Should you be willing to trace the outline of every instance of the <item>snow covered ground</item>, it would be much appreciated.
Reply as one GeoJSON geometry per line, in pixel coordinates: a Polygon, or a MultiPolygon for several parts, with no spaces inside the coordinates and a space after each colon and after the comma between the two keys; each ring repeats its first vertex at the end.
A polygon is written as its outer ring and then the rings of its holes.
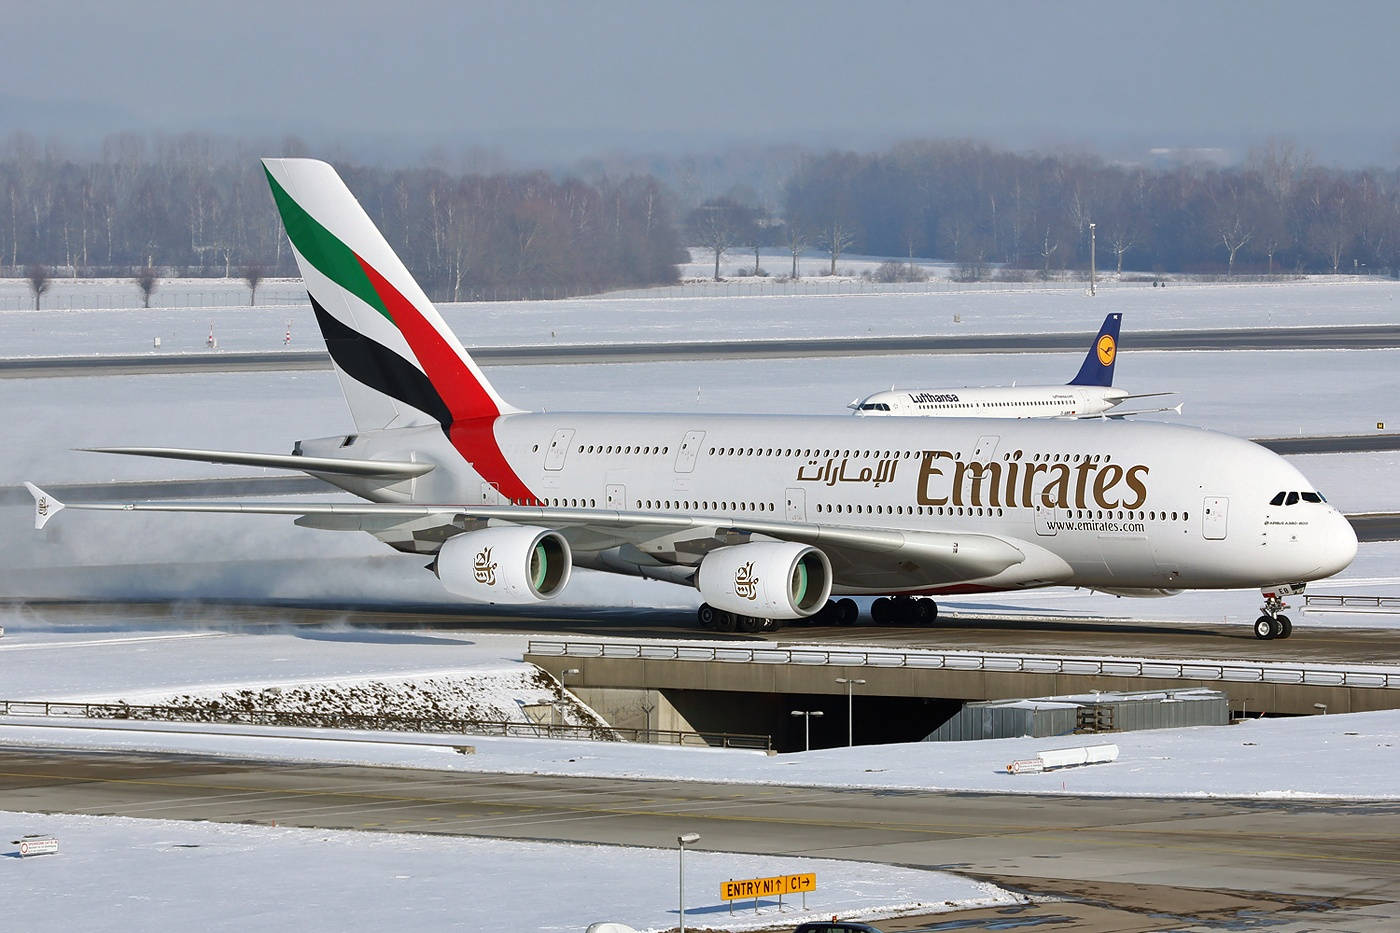
{"type": "MultiPolygon", "coordinates": [[[[678,921],[675,851],[671,850],[186,822],[0,811],[0,832],[5,842],[25,834],[52,834],[60,840],[59,854],[19,859],[15,846],[0,845],[0,881],[8,915],[85,931],[294,929],[306,933],[348,930],[438,931],[442,930],[583,931],[590,922],[612,920],[645,931],[673,929],[678,921]]],[[[855,918],[1020,903],[1025,899],[998,887],[944,873],[853,862],[691,851],[686,856],[687,923],[692,928],[742,930],[832,916],[855,918]],[[815,871],[818,885],[801,911],[802,897],[787,897],[780,915],[775,898],[731,913],[716,896],[725,879],[815,871]]]]}
{"type": "MultiPolygon", "coordinates": [[[[1046,749],[1098,742],[1101,738],[1016,739],[835,748],[773,757],[760,752],[595,742],[470,737],[475,755],[457,755],[436,735],[198,726],[208,734],[189,734],[183,724],[42,720],[18,716],[0,719],[0,742],[17,745],[156,750],[491,772],[827,786],[1035,793],[1077,793],[1162,796],[1262,796],[1400,798],[1400,777],[1393,768],[1400,741],[1400,710],[1277,720],[1252,720],[1233,726],[1122,733],[1113,737],[1122,751],[1115,763],[1040,775],[1007,775],[1006,764],[1046,749]]],[[[149,700],[178,693],[208,696],[255,686],[479,675],[483,701],[506,707],[520,695],[525,636],[363,631],[248,634],[158,632],[141,627],[98,633],[64,629],[33,616],[10,623],[0,648],[0,665],[10,697],[149,700]]]]}
{"type": "MultiPolygon", "coordinates": [[[[961,286],[940,283],[936,289],[905,292],[867,291],[822,295],[750,294],[688,297],[697,290],[682,288],[651,291],[634,297],[598,297],[548,301],[440,304],[444,316],[467,346],[651,341],[738,340],[765,338],[1011,333],[1026,331],[1084,333],[1085,347],[1108,311],[1124,312],[1122,349],[1131,351],[1133,330],[1274,326],[1387,324],[1396,322],[1400,281],[1321,277],[1299,282],[1183,284],[1161,289],[1142,283],[1106,283],[1092,299],[1082,286],[1050,283],[961,286]]],[[[244,298],[226,307],[86,310],[97,305],[77,303],[73,309],[34,312],[13,280],[0,280],[0,353],[7,357],[154,352],[154,338],[161,337],[161,353],[204,351],[211,326],[222,350],[323,349],[309,306],[294,282],[279,285],[289,296],[285,304],[262,304],[249,309],[244,298]],[[290,325],[291,343],[283,343],[290,325]]]]}

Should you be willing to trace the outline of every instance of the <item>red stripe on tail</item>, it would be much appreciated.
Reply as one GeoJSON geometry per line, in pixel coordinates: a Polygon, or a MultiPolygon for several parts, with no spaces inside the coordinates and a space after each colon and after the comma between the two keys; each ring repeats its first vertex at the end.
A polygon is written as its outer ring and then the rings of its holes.
{"type": "Polygon", "coordinates": [[[494,433],[495,422],[500,413],[493,399],[457,352],[413,304],[361,257],[356,255],[359,264],[451,414],[452,420],[447,436],[454,447],[486,481],[495,485],[504,500],[531,504],[537,500],[506,460],[494,433]]]}

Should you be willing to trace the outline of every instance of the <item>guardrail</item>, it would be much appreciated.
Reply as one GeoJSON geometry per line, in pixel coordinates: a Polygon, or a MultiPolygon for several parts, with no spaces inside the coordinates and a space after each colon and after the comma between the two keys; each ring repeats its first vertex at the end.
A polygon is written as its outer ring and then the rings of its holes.
{"type": "Polygon", "coordinates": [[[682,746],[772,750],[770,735],[625,728],[600,725],[548,724],[531,722],[460,719],[442,719],[256,709],[196,708],[177,706],[140,706],[118,703],[0,700],[0,715],[223,724],[254,725],[454,734],[485,736],[611,741],[682,746]]]}
{"type": "Polygon", "coordinates": [[[796,647],[792,648],[675,644],[530,640],[525,654],[563,657],[762,664],[777,664],[914,669],[1163,678],[1208,681],[1400,689],[1400,669],[1365,671],[1288,664],[1145,659],[1110,659],[927,651],[909,652],[875,649],[796,647]]]}
{"type": "Polygon", "coordinates": [[[1315,595],[1304,594],[1304,610],[1319,612],[1358,612],[1394,614],[1400,614],[1400,596],[1315,595]]]}

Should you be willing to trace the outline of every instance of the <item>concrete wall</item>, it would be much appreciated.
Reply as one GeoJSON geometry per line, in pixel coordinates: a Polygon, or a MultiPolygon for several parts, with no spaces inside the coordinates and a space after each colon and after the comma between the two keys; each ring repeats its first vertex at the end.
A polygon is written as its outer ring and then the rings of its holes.
{"type": "Polygon", "coordinates": [[[967,700],[1007,699],[1111,691],[1177,690],[1196,687],[1224,691],[1230,698],[1230,709],[1236,712],[1282,714],[1316,714],[1315,704],[1325,704],[1330,713],[1400,708],[1400,691],[1376,688],[1247,683],[1072,674],[934,670],[885,667],[563,657],[526,655],[526,660],[558,676],[563,669],[576,668],[582,673],[569,677],[570,689],[576,692],[583,687],[620,687],[669,691],[682,690],[791,695],[844,695],[845,687],[834,682],[837,677],[866,679],[858,693],[868,696],[941,698],[967,700]]]}

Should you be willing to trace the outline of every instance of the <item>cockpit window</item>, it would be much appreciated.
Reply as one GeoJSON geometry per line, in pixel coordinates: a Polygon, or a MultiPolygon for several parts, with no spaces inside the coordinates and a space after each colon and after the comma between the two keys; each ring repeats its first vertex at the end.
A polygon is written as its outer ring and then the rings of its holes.
{"type": "Polygon", "coordinates": [[[1270,500],[1269,504],[1272,506],[1283,506],[1286,494],[1285,492],[1280,491],[1270,500]]]}
{"type": "Polygon", "coordinates": [[[865,411],[891,411],[890,406],[886,403],[868,403],[861,403],[860,410],[865,411]]]}
{"type": "Polygon", "coordinates": [[[1296,492],[1289,492],[1285,501],[1285,505],[1290,506],[1297,503],[1299,500],[1299,494],[1296,492]]]}
{"type": "Polygon", "coordinates": [[[1300,494],[1303,501],[1314,503],[1320,503],[1324,501],[1323,497],[1318,493],[1305,491],[1300,494]]]}

